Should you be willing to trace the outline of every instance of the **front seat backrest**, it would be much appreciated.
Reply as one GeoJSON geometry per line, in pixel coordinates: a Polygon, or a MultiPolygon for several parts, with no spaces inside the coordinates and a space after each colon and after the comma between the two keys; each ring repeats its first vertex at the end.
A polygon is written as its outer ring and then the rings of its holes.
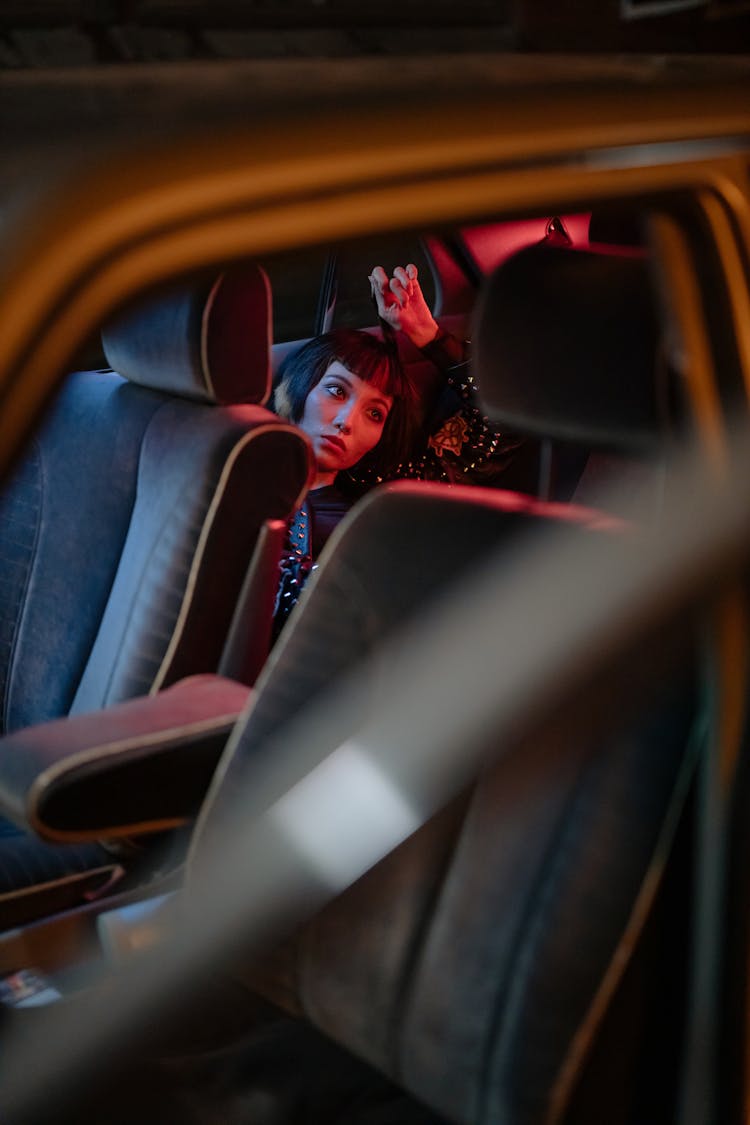
{"type": "MultiPolygon", "coordinates": [[[[675,684],[661,683],[662,695],[652,711],[626,716],[605,731],[560,720],[548,739],[515,758],[489,767],[470,789],[333,901],[266,962],[245,966],[249,985],[353,1051],[451,1121],[472,1125],[533,1125],[562,1120],[583,1065],[648,915],[648,890],[658,883],[668,848],[668,833],[683,800],[695,719],[690,683],[681,676],[675,684]]],[[[381,638],[504,540],[553,522],[581,535],[596,531],[573,526],[577,510],[474,489],[395,485],[370,498],[338,527],[262,680],[244,731],[224,757],[193,842],[192,865],[199,874],[201,852],[238,798],[266,738],[341,676],[363,646],[376,652],[381,638]]],[[[627,445],[626,428],[638,425],[635,441],[656,439],[655,412],[609,410],[603,395],[600,409],[589,416],[592,431],[577,435],[595,444],[602,427],[627,445]]],[[[453,694],[460,709],[462,681],[472,674],[471,637],[457,637],[455,650],[443,652],[444,673],[434,691],[453,694]]],[[[486,400],[499,402],[509,371],[480,346],[478,381],[486,400]]],[[[630,377],[642,386],[626,390],[635,403],[654,400],[655,357],[647,347],[630,377]]],[[[634,1056],[626,1054],[608,1120],[623,1120],[634,1056]]],[[[342,713],[338,730],[325,729],[333,747],[356,742],[357,717],[342,713]]],[[[500,630],[497,639],[497,669],[511,659],[500,630]]],[[[620,297],[616,264],[606,285],[611,301],[620,297]]],[[[519,383],[528,373],[520,345],[515,354],[519,383]]],[[[576,408],[574,389],[569,403],[559,394],[553,411],[576,408]]],[[[529,629],[545,629],[529,607],[529,629]]],[[[584,347],[578,347],[578,362],[591,372],[584,347]]],[[[360,720],[373,701],[362,698],[360,720]]],[[[644,338],[656,342],[650,320],[644,338]]],[[[483,315],[498,315],[488,300],[483,315]]],[[[496,579],[504,580],[501,554],[496,579]]]]}
{"type": "Polygon", "coordinates": [[[12,730],[72,712],[90,710],[154,690],[190,673],[215,670],[248,563],[264,521],[288,518],[306,488],[311,461],[305,437],[261,406],[269,394],[270,292],[264,272],[251,264],[157,298],[120,316],[103,334],[104,350],[114,370],[76,372],[67,379],[25,456],[0,496],[0,691],[2,698],[2,730],[12,730]]]}

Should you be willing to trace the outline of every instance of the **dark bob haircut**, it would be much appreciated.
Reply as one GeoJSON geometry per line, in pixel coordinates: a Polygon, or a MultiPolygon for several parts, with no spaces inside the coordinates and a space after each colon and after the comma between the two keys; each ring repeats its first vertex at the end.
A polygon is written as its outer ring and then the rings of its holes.
{"type": "Polygon", "coordinates": [[[331,363],[337,361],[360,378],[394,399],[378,443],[357,465],[357,470],[366,469],[383,477],[395,471],[399,464],[410,458],[418,424],[417,397],[413,385],[404,371],[393,338],[382,339],[365,331],[350,329],[338,329],[314,338],[286,357],[281,366],[276,381],[273,404],[277,414],[294,423],[300,423],[308,394],[321,380],[331,363]]]}

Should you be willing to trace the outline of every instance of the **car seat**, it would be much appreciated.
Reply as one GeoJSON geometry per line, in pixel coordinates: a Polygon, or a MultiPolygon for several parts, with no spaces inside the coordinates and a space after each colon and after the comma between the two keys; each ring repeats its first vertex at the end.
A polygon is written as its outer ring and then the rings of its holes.
{"type": "MultiPolygon", "coordinates": [[[[103,347],[112,370],[80,371],[67,378],[40,429],[0,497],[0,678],[3,731],[19,730],[59,716],[79,714],[158,691],[186,676],[218,669],[252,560],[270,525],[282,528],[307,488],[312,461],[306,437],[263,407],[270,390],[271,304],[267,277],[251,263],[152,299],[119,315],[103,332],[103,347]]],[[[13,894],[62,876],[71,890],[91,865],[112,873],[113,856],[90,848],[39,848],[32,839],[2,842],[0,919],[10,924],[13,894]]],[[[265,655],[270,637],[270,602],[266,637],[246,639],[265,655]]]]}

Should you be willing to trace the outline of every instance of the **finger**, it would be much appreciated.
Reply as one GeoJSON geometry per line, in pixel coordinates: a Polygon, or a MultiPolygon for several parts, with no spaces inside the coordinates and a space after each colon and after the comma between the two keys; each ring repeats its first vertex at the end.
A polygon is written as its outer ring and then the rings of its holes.
{"type": "Polygon", "coordinates": [[[389,287],[391,292],[395,297],[401,307],[404,307],[408,301],[408,294],[401,281],[398,277],[395,276],[390,279],[389,287]]]}
{"type": "Polygon", "coordinates": [[[407,293],[411,293],[413,286],[413,284],[405,268],[399,266],[394,269],[393,274],[394,279],[397,279],[403,288],[407,293]]]}
{"type": "Polygon", "coordinates": [[[371,286],[371,292],[380,316],[387,316],[389,310],[396,302],[389,288],[389,280],[388,276],[383,268],[378,266],[374,268],[369,278],[371,286]]]}
{"type": "Polygon", "coordinates": [[[412,281],[417,281],[418,275],[418,270],[415,264],[409,263],[406,267],[407,274],[412,281]]]}
{"type": "Polygon", "coordinates": [[[378,290],[381,294],[388,284],[388,278],[386,273],[382,266],[375,266],[369,278],[373,294],[378,290]]]}

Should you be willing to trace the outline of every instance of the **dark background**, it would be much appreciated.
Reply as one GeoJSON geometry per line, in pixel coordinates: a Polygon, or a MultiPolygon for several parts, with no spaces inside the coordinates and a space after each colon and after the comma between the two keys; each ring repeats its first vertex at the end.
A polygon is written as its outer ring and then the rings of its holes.
{"type": "Polygon", "coordinates": [[[0,0],[0,70],[207,59],[307,58],[473,51],[530,51],[745,52],[750,50],[750,0],[451,0],[404,0],[376,3],[371,0],[0,0]]]}

